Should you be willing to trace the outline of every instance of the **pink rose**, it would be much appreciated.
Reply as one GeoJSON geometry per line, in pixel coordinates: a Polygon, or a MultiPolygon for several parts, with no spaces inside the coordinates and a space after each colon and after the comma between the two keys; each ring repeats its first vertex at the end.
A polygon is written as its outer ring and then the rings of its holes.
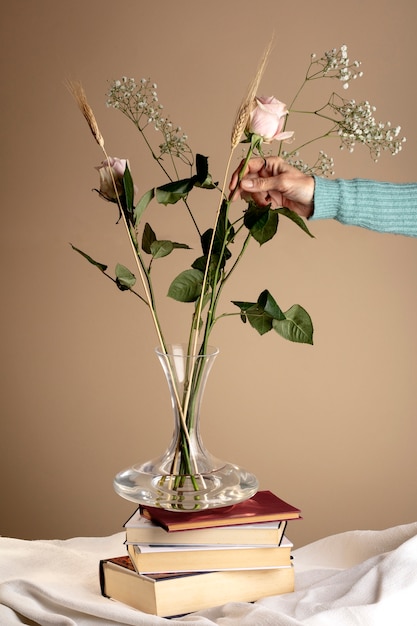
{"type": "Polygon", "coordinates": [[[288,112],[286,105],[275,98],[271,97],[256,97],[254,107],[250,115],[247,127],[247,132],[261,136],[265,142],[269,143],[273,140],[289,140],[295,132],[291,131],[282,132],[285,121],[285,117],[288,112]]]}
{"type": "Polygon", "coordinates": [[[122,196],[124,191],[123,184],[123,177],[128,161],[124,159],[109,157],[109,161],[104,161],[94,169],[98,170],[100,178],[100,185],[99,194],[105,199],[112,202],[117,202],[117,196],[115,191],[110,169],[113,175],[119,197],[122,196]]]}

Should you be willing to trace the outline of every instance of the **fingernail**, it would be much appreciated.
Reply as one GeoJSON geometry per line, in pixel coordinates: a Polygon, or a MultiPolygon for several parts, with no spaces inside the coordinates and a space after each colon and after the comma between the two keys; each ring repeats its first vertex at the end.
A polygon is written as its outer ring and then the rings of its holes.
{"type": "Polygon", "coordinates": [[[245,179],[247,180],[242,180],[241,186],[247,189],[248,189],[252,188],[254,184],[252,180],[250,179],[245,179]]]}

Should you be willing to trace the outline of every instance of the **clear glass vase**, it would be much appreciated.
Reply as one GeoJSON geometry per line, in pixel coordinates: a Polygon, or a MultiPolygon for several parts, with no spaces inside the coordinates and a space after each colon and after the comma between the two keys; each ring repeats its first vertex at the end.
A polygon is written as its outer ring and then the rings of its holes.
{"type": "Polygon", "coordinates": [[[204,447],[200,432],[200,410],[207,379],[218,352],[218,348],[209,348],[206,354],[193,356],[188,354],[186,345],[176,344],[168,347],[167,353],[157,348],[156,352],[161,364],[168,383],[174,420],[174,428],[170,445],[164,454],[146,462],[137,464],[120,472],[114,479],[114,489],[120,496],[140,504],[178,511],[191,511],[232,505],[247,499],[257,492],[258,482],[255,476],[234,464],[217,459],[204,447]]]}

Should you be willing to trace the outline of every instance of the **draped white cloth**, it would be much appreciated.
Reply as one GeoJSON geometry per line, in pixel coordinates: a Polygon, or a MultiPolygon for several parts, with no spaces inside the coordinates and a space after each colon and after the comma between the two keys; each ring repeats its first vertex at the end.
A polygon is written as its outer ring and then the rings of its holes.
{"type": "Polygon", "coordinates": [[[231,603],[178,618],[167,619],[145,614],[120,603],[102,597],[100,593],[98,567],[100,559],[124,554],[124,533],[99,538],[75,538],[67,540],[28,541],[4,537],[0,538],[0,625],[5,626],[19,624],[49,626],[214,626],[417,626],[417,522],[380,531],[352,531],[328,537],[294,551],[296,589],[294,593],[265,598],[255,603],[231,603]]]}

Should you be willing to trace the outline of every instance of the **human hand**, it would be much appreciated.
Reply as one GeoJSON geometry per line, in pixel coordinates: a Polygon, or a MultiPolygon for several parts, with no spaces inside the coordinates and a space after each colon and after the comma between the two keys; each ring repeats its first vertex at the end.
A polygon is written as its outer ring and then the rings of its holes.
{"type": "Polygon", "coordinates": [[[240,197],[244,199],[250,198],[259,206],[266,206],[270,204],[274,207],[287,207],[303,217],[308,218],[314,213],[314,178],[301,172],[279,157],[269,157],[265,159],[257,157],[249,161],[244,175],[239,184],[239,175],[243,161],[232,176],[229,187],[231,192],[231,199],[234,200],[240,197]]]}

